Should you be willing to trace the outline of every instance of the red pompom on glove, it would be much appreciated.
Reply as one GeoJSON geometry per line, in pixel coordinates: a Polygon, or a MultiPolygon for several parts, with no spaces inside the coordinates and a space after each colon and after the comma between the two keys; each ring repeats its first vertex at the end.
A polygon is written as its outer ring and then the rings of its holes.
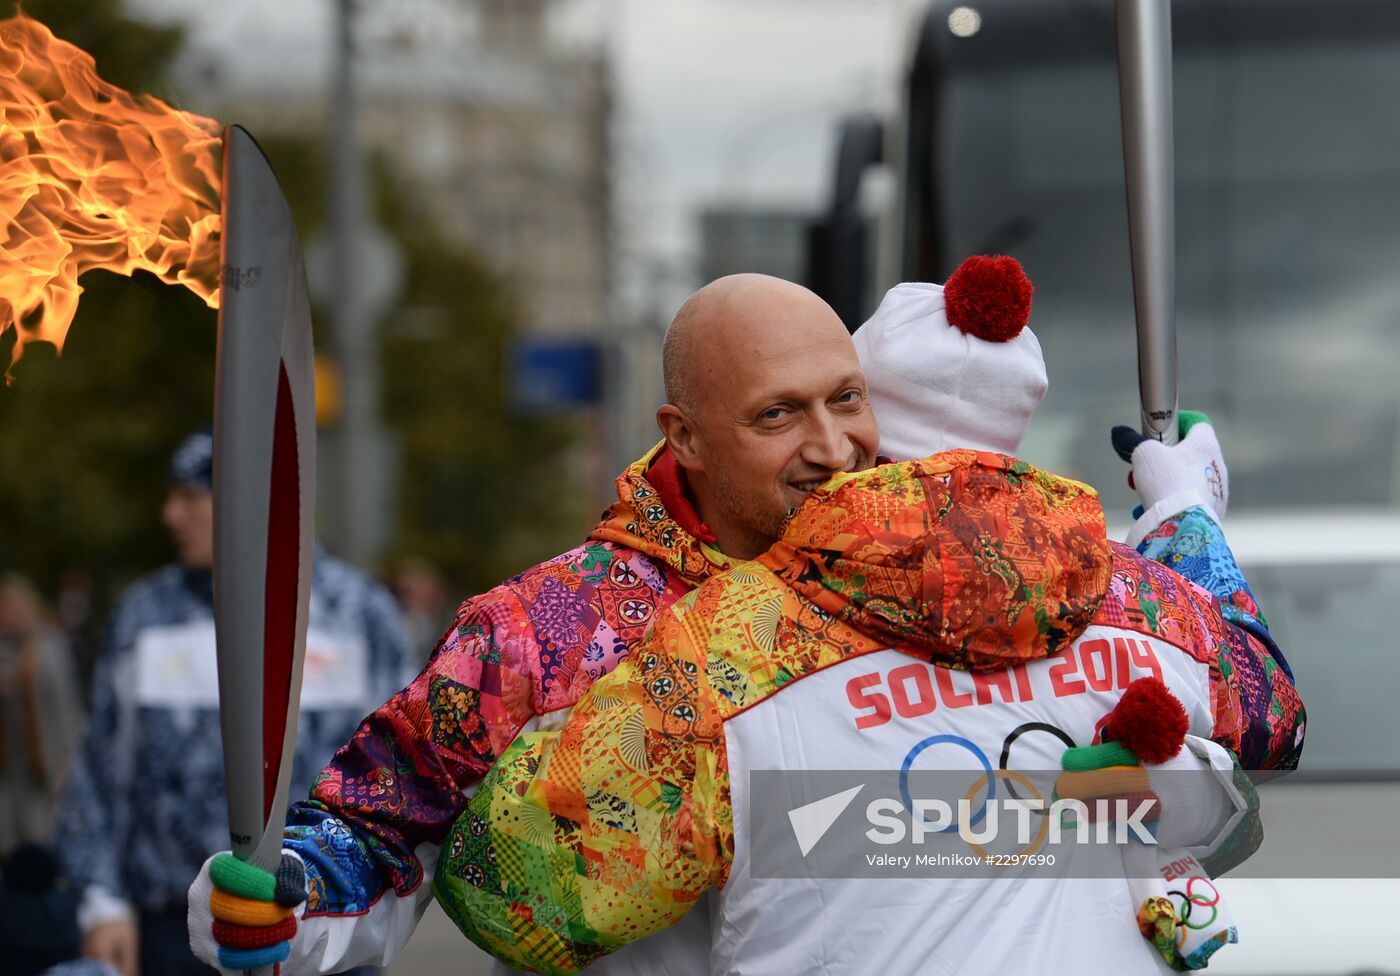
{"type": "MultiPolygon", "coordinates": [[[[1066,749],[1062,757],[1063,772],[1056,785],[1056,797],[1063,799],[1073,798],[1084,801],[1091,810],[1101,809],[1093,800],[1123,800],[1131,810],[1145,801],[1152,805],[1146,821],[1157,821],[1161,812],[1160,797],[1153,788],[1145,763],[1161,764],[1181,752],[1189,726],[1189,719],[1182,705],[1158,678],[1146,677],[1133,682],[1110,713],[1104,725],[1104,742],[1098,745],[1066,749]]],[[[1111,802],[1104,810],[1118,810],[1111,802]]]]}
{"type": "Polygon", "coordinates": [[[1143,763],[1161,764],[1174,757],[1182,749],[1189,727],[1189,718],[1181,703],[1157,677],[1145,677],[1132,682],[1110,714],[1104,730],[1104,737],[1123,745],[1143,763]]]}
{"type": "Polygon", "coordinates": [[[1154,829],[1159,844],[1168,847],[1192,847],[1210,842],[1234,810],[1232,799],[1220,787],[1208,761],[1186,745],[1190,724],[1186,710],[1160,679],[1148,677],[1133,682],[1104,721],[1102,744],[1067,749],[1061,758],[1063,771],[1054,789],[1056,797],[1082,799],[1093,810],[1093,799],[1128,800],[1131,809],[1144,799],[1157,801],[1144,821],[1160,820],[1154,829]]]}
{"type": "Polygon", "coordinates": [[[1067,749],[1062,757],[1062,768],[1067,771],[1085,772],[1115,767],[1138,766],[1144,763],[1161,764],[1180,753],[1189,727],[1189,720],[1184,708],[1159,678],[1145,677],[1131,683],[1104,723],[1103,743],[1097,745],[1067,749]]]}

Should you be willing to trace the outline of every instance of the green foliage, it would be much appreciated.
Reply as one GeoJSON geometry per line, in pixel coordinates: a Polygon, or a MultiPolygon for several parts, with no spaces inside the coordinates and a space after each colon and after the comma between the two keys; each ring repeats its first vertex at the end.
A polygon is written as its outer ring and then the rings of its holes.
{"type": "MultiPolygon", "coordinates": [[[[62,357],[56,357],[53,347],[36,343],[28,346],[9,387],[0,386],[0,562],[28,573],[50,593],[64,568],[86,569],[103,591],[171,558],[172,552],[158,521],[169,454],[182,435],[211,422],[216,314],[184,289],[170,288],[141,272],[133,279],[97,271],[82,278],[84,293],[62,357]]],[[[122,17],[118,0],[31,0],[22,8],[62,37],[95,54],[100,75],[135,91],[151,90],[179,47],[180,29],[148,26],[122,17]]],[[[0,337],[0,362],[8,364],[15,338],[12,328],[0,337]]],[[[11,16],[17,4],[0,2],[0,15],[11,16]]]]}
{"type": "Polygon", "coordinates": [[[179,26],[156,26],[128,19],[122,13],[122,0],[0,0],[0,17],[11,17],[18,9],[47,26],[57,36],[93,55],[101,78],[128,91],[152,93],[163,97],[164,72],[180,47],[183,31],[179,26]]]}
{"type": "MultiPolygon", "coordinates": [[[[144,272],[130,278],[98,271],[82,278],[84,293],[62,356],[55,358],[52,346],[32,343],[14,370],[12,386],[0,386],[0,507],[5,514],[0,539],[0,560],[34,577],[49,593],[64,568],[84,568],[100,583],[118,586],[174,555],[159,521],[169,455],[182,436],[211,422],[216,314],[185,289],[168,287],[144,272]]],[[[8,361],[14,330],[0,346],[0,361],[8,361]]]]}
{"type": "Polygon", "coordinates": [[[509,339],[519,314],[500,280],[466,255],[453,253],[422,228],[404,240],[410,270],[408,288],[417,312],[389,323],[384,344],[386,419],[399,433],[404,460],[397,553],[427,558],[463,589],[452,590],[463,595],[481,591],[578,542],[587,524],[583,493],[570,477],[563,452],[572,432],[569,424],[520,418],[509,411],[505,371],[509,339]]]}
{"type": "MultiPolygon", "coordinates": [[[[382,322],[384,421],[397,438],[402,460],[397,526],[387,561],[424,558],[442,570],[455,599],[485,590],[538,561],[575,544],[590,524],[579,486],[571,484],[563,451],[579,433],[571,423],[518,417],[509,410],[505,368],[510,338],[519,321],[519,311],[504,282],[471,253],[450,245],[403,201],[407,191],[381,170],[375,181],[378,192],[377,220],[403,246],[408,274],[399,307],[382,322]]],[[[259,142],[275,169],[305,239],[325,212],[326,181],[321,144],[302,137],[259,132],[259,142]]],[[[317,309],[318,347],[329,348],[329,318],[317,309]]]]}
{"type": "MultiPolygon", "coordinates": [[[[139,273],[132,279],[96,271],[81,280],[85,292],[61,357],[38,343],[28,346],[8,388],[0,384],[0,562],[33,576],[49,594],[65,568],[84,569],[107,599],[128,581],[174,556],[159,518],[170,452],[183,436],[212,422],[216,314],[188,292],[139,273]]],[[[403,464],[396,538],[389,556],[426,558],[445,572],[451,594],[463,598],[577,542],[590,521],[564,452],[579,431],[569,423],[516,418],[508,408],[504,364],[518,312],[504,283],[469,253],[450,247],[406,206],[389,176],[380,173],[380,221],[404,246],[410,272],[399,311],[386,317],[383,342],[385,421],[399,440],[403,464]]],[[[101,75],[134,91],[159,91],[164,66],[179,47],[179,30],[149,27],[120,17],[118,0],[34,0],[24,10],[95,55],[101,75]]],[[[288,197],[304,241],[323,219],[328,181],[319,137],[283,137],[259,131],[249,119],[288,197]]],[[[317,310],[317,347],[328,348],[329,320],[317,310]]],[[[8,362],[15,333],[0,335],[0,362],[8,362]]]]}

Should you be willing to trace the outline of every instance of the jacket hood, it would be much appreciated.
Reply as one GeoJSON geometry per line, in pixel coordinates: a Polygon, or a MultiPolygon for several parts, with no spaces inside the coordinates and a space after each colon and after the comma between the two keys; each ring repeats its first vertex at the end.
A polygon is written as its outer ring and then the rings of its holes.
{"type": "Polygon", "coordinates": [[[599,523],[590,534],[590,539],[613,543],[634,549],[670,567],[693,586],[730,567],[733,561],[719,556],[718,550],[711,548],[712,558],[692,532],[687,530],[669,509],[659,489],[648,477],[648,471],[666,446],[663,440],[624,471],[615,481],[618,498],[603,514],[599,523]]]}
{"type": "Polygon", "coordinates": [[[782,540],[758,560],[801,596],[861,634],[918,657],[976,668],[1003,666],[1048,656],[1078,637],[1088,627],[1109,586],[1112,559],[1101,504],[1093,488],[1042,471],[1021,460],[994,453],[957,450],[837,477],[813,493],[793,517],[782,540]]]}

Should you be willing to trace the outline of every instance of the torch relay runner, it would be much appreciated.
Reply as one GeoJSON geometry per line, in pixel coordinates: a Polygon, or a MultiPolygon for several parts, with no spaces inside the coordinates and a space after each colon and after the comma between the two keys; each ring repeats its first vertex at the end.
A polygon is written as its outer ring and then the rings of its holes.
{"type": "MultiPolygon", "coordinates": [[[[213,440],[204,431],[185,438],[172,456],[163,519],[179,558],[134,584],[116,605],[94,679],[93,710],[58,809],[55,844],[83,897],[78,911],[87,953],[115,964],[121,972],[168,976],[207,971],[189,952],[185,935],[185,889],[210,851],[226,844],[225,792],[217,694],[212,675],[214,637],[212,487],[213,440]]],[[[303,687],[303,716],[291,779],[304,792],[319,768],[370,707],[403,684],[408,647],[389,593],[349,565],[318,551],[314,569],[310,647],[316,663],[303,687]]]]}
{"type": "MultiPolygon", "coordinates": [[[[660,617],[646,642],[584,696],[562,730],[525,734],[502,756],[453,828],[437,872],[437,897],[466,934],[510,965],[550,973],[575,972],[679,920],[711,890],[710,972],[996,972],[1082,968],[1087,952],[1104,971],[1144,973],[1199,966],[1236,935],[1226,924],[1197,943],[1186,937],[1185,912],[1129,871],[1161,869],[1124,854],[1118,874],[1007,880],[989,877],[776,878],[761,871],[753,770],[897,769],[910,743],[932,730],[980,754],[1032,724],[1057,728],[1073,749],[1044,736],[1007,775],[1051,759],[1065,768],[1056,790],[1090,800],[1120,791],[1151,799],[1161,851],[1185,847],[1206,863],[1187,862],[1188,894],[1258,846],[1234,767],[1291,767],[1302,748],[1303,712],[1290,678],[1225,547],[1208,482],[1191,457],[1142,489],[1161,497],[1195,487],[1195,503],[1150,535],[1154,555],[1185,567],[1204,557],[1223,593],[1210,592],[1137,551],[1105,541],[1093,491],[998,453],[957,450],[833,478],[788,523],[782,540],[756,561],[736,566],[660,617]],[[975,664],[983,651],[1022,658],[997,672],[963,675],[941,666],[951,650],[975,664]],[[1182,763],[1197,791],[1180,807],[1170,763],[1182,763]],[[922,675],[919,711],[889,708],[922,675]],[[1141,677],[1161,694],[1147,710],[1131,699],[1141,677]],[[1122,663],[1094,675],[1089,657],[1110,650],[1122,663]],[[1181,718],[1175,743],[1151,725],[1172,725],[1181,718]],[[1123,740],[1090,747],[1105,727],[1123,740]],[[1138,648],[1125,672],[1118,646],[1138,648]]],[[[946,347],[920,359],[911,338],[943,316],[912,312],[918,300],[892,293],[883,307],[885,339],[861,347],[873,390],[885,385],[880,365],[910,377],[946,375],[946,347]]],[[[1002,355],[974,347],[950,367],[984,411],[997,409],[992,390],[1016,389],[1015,348],[1002,355]]],[[[934,398],[950,388],[940,384],[919,410],[882,410],[882,446],[913,430],[916,455],[934,446],[958,409],[934,398]]],[[[959,322],[956,275],[937,302],[959,322]]],[[[988,448],[1018,441],[1021,430],[1009,423],[988,448]]]]}
{"type": "MultiPolygon", "coordinates": [[[[711,929],[702,912],[685,913],[706,889],[730,879],[739,822],[722,749],[741,703],[770,718],[797,697],[775,693],[816,667],[902,659],[995,675],[1061,653],[1096,627],[1148,634],[1169,660],[1162,677],[1189,713],[1194,767],[1217,771],[1220,788],[1180,803],[1161,796],[1160,822],[1225,866],[1247,855],[1259,840],[1229,771],[1295,765],[1302,740],[1302,705],[1223,540],[1218,521],[1224,507],[1199,480],[1194,460],[1138,473],[1146,508],[1171,497],[1191,501],[1143,534],[1142,553],[1107,542],[1096,494],[1009,457],[1046,387],[1038,343],[1025,326],[1030,283],[997,279],[1006,266],[976,262],[948,282],[949,314],[938,286],[901,318],[900,355],[873,362],[825,304],[801,287],[756,275],[720,279],[687,300],[668,331],[663,362],[669,402],[657,412],[666,439],[618,478],[619,497],[585,544],[465,603],[419,678],[369,717],[290,816],[283,850],[306,872],[294,935],[251,923],[237,933],[240,940],[285,943],[283,973],[331,972],[353,964],[388,962],[407,940],[434,890],[467,933],[509,964],[565,972],[599,960],[599,971],[706,972],[760,950],[736,932],[767,933],[778,953],[798,952],[799,926],[772,917],[711,929]],[[943,547],[942,607],[911,606],[892,576],[863,597],[839,573],[858,564],[876,511],[930,581],[918,554],[943,547]],[[557,831],[557,848],[667,872],[623,893],[609,884],[590,886],[538,844],[557,831]],[[535,775],[548,796],[523,841],[509,824],[535,775]],[[683,621],[737,600],[727,626],[682,634],[683,621]],[[586,741],[598,744],[562,783],[549,780],[564,756],[586,741]],[[877,467],[876,447],[915,458],[950,447],[975,448],[877,467]],[[1022,294],[1018,323],[996,312],[1009,291],[1022,294]],[[615,788],[624,782],[668,799],[661,807],[615,788]],[[874,611],[879,596],[907,609],[893,621],[874,611]],[[679,921],[685,933],[635,941],[679,921]],[[1009,555],[988,565],[975,554],[992,550],[1009,555]]],[[[230,946],[215,940],[210,905],[272,906],[275,879],[228,881],[223,854],[210,860],[190,890],[190,938],[197,955],[214,965],[230,946]]],[[[785,728],[840,742],[850,721],[809,705],[801,724],[776,725],[753,740],[781,753],[785,728]]],[[[1079,703],[1077,744],[1088,746],[1112,696],[1088,695],[1079,703]]],[[[1111,920],[1151,962],[1153,946],[1134,929],[1136,906],[1111,920]]],[[[949,934],[924,922],[923,941],[949,934]]],[[[732,906],[726,885],[717,911],[732,906]]]]}

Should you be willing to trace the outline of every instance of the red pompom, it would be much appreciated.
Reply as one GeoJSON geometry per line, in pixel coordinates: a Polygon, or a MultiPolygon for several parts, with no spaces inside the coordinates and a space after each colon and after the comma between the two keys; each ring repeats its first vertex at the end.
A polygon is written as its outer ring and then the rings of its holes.
{"type": "Polygon", "coordinates": [[[949,323],[966,333],[992,342],[1003,342],[1015,338],[1024,328],[1029,320],[1033,287],[1019,262],[1013,257],[977,255],[967,258],[944,285],[945,312],[949,323]]]}
{"type": "Polygon", "coordinates": [[[1144,763],[1163,763],[1180,752],[1189,728],[1189,719],[1183,706],[1159,678],[1145,677],[1132,682],[1108,717],[1105,736],[1126,746],[1144,763]]]}

